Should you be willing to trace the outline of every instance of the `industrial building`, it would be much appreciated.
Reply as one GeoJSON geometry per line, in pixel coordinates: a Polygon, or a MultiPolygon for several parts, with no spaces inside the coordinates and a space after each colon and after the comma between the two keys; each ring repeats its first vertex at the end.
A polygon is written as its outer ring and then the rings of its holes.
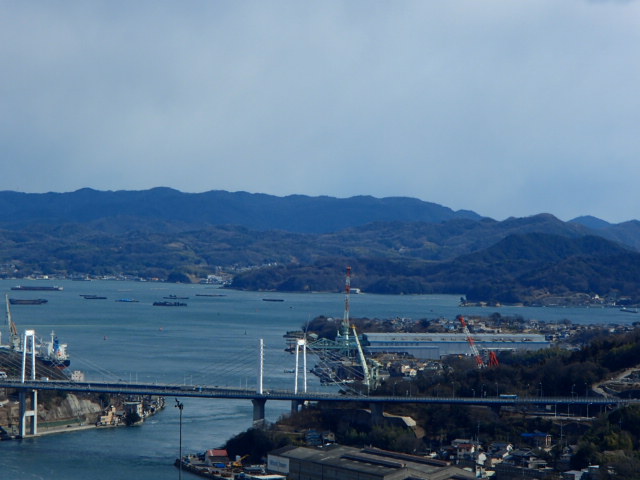
{"type": "Polygon", "coordinates": [[[361,449],[337,445],[331,445],[321,448],[287,446],[269,453],[267,468],[269,472],[286,475],[287,480],[464,480],[476,478],[475,473],[451,465],[447,462],[433,459],[372,448],[361,449]]]}
{"type": "MultiPolygon", "coordinates": [[[[407,354],[420,359],[432,359],[436,360],[448,355],[466,355],[471,353],[470,348],[469,337],[463,333],[397,333],[363,333],[363,345],[368,354],[373,355],[381,353],[392,353],[407,354]]],[[[480,333],[472,334],[473,342],[479,351],[491,351],[495,352],[510,351],[533,351],[550,347],[550,342],[541,334],[480,333]]]]}

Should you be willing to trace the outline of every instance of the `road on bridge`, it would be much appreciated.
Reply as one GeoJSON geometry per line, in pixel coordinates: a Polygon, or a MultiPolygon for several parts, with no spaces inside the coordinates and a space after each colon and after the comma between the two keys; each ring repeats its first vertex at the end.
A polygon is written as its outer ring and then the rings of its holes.
{"type": "Polygon", "coordinates": [[[295,401],[302,403],[308,401],[358,402],[371,403],[402,403],[447,404],[493,406],[556,405],[587,405],[616,406],[640,404],[640,399],[625,399],[606,397],[525,397],[514,396],[480,397],[440,396],[381,396],[312,392],[297,392],[282,390],[266,390],[261,393],[247,389],[215,386],[135,383],[115,382],[75,382],[63,380],[26,380],[0,379],[0,388],[10,388],[28,390],[53,390],[75,392],[165,396],[234,399],[295,401]]]}

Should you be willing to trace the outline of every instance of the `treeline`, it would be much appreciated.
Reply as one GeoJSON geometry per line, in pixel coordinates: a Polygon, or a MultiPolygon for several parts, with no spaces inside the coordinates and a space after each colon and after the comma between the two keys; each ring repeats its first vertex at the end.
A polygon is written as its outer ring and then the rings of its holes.
{"type": "Polygon", "coordinates": [[[197,229],[192,226],[144,219],[137,223],[129,217],[115,226],[112,220],[96,220],[85,224],[31,225],[21,230],[0,230],[0,271],[5,276],[25,276],[38,273],[68,275],[126,275],[167,280],[172,273],[175,278],[199,278],[223,269],[243,272],[234,278],[232,288],[296,292],[313,291],[341,291],[344,287],[344,270],[347,265],[353,266],[353,286],[370,293],[391,294],[424,294],[441,293],[464,294],[469,301],[534,304],[540,296],[599,295],[639,303],[640,296],[640,254],[601,237],[584,235],[585,230],[562,222],[549,215],[504,221],[457,219],[440,224],[402,223],[378,223],[332,233],[315,234],[278,231],[257,231],[237,226],[207,226],[197,229]],[[547,230],[555,233],[539,233],[535,229],[547,230]]]}
{"type": "Polygon", "coordinates": [[[568,296],[579,294],[606,296],[618,300],[618,304],[625,302],[640,302],[640,254],[623,248],[599,237],[582,237],[575,239],[551,235],[533,234],[511,236],[488,249],[447,261],[438,262],[413,259],[373,258],[324,258],[307,265],[295,264],[273,266],[246,272],[234,278],[232,288],[253,290],[258,289],[281,291],[340,291],[344,282],[344,266],[352,266],[352,286],[360,288],[365,292],[383,294],[431,294],[436,293],[465,294],[468,301],[533,304],[546,296],[568,296]]]}

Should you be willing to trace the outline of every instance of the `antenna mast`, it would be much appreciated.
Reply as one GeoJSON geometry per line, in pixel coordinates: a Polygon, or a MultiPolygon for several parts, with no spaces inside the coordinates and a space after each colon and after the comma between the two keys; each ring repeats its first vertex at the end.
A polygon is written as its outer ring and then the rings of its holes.
{"type": "Polygon", "coordinates": [[[342,334],[344,338],[345,346],[349,347],[350,319],[349,321],[350,307],[350,297],[351,267],[347,266],[346,272],[345,285],[345,307],[343,319],[342,330],[342,334]]]}

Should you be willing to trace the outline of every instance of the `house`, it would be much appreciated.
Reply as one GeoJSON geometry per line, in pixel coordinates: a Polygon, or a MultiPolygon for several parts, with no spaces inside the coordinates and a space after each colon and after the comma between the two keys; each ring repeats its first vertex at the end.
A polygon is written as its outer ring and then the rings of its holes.
{"type": "Polygon", "coordinates": [[[538,469],[547,467],[547,462],[539,457],[531,450],[518,449],[513,451],[504,459],[504,463],[520,467],[531,469],[538,469]]]}
{"type": "Polygon", "coordinates": [[[494,468],[495,470],[496,478],[508,480],[510,479],[533,478],[540,480],[549,479],[557,479],[558,475],[555,469],[548,467],[546,461],[540,458],[531,450],[518,449],[513,451],[504,458],[503,462],[496,464],[494,468]]]}
{"type": "Polygon", "coordinates": [[[532,433],[522,433],[521,436],[523,440],[530,446],[537,448],[551,448],[552,444],[552,438],[549,434],[537,431],[532,433]]]}
{"type": "Polygon", "coordinates": [[[144,416],[143,406],[142,402],[136,401],[131,401],[127,402],[124,402],[124,409],[125,415],[137,415],[141,420],[144,416]]]}
{"type": "Polygon", "coordinates": [[[574,470],[570,470],[562,473],[562,480],[581,480],[582,477],[585,472],[583,471],[574,470]]]}
{"type": "Polygon", "coordinates": [[[213,466],[219,468],[223,468],[229,464],[230,460],[226,449],[210,449],[205,452],[205,464],[208,466],[213,466]]]}
{"type": "Polygon", "coordinates": [[[484,464],[488,467],[492,467],[501,462],[513,451],[513,445],[509,443],[503,442],[494,442],[490,444],[487,453],[487,462],[484,464]]]}
{"type": "Polygon", "coordinates": [[[468,439],[454,439],[451,444],[455,451],[455,456],[458,461],[465,459],[466,460],[474,460],[481,449],[481,445],[474,440],[468,439]]]}
{"type": "Polygon", "coordinates": [[[121,416],[119,416],[115,406],[111,406],[106,409],[105,414],[100,416],[99,420],[96,422],[96,426],[109,426],[118,425],[120,422],[121,416]]]}

